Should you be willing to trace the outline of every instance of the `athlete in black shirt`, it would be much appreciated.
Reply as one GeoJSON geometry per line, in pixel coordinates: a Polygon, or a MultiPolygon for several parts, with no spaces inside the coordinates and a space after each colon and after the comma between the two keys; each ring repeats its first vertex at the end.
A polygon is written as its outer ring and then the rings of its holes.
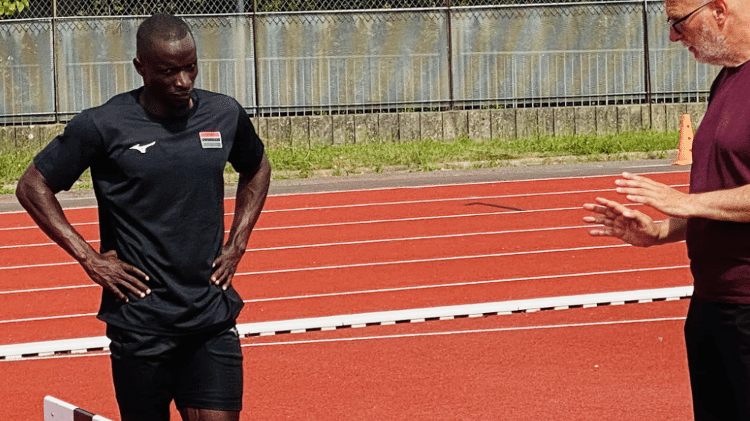
{"type": "Polygon", "coordinates": [[[262,144],[240,104],[226,96],[192,88],[197,74],[197,54],[193,37],[184,21],[169,15],[153,15],[138,28],[136,68],[145,83],[142,88],[116,96],[103,105],[81,112],[35,159],[18,183],[17,198],[42,229],[81,264],[92,280],[104,288],[98,317],[107,323],[107,334],[111,341],[113,378],[122,420],[169,420],[169,404],[174,400],[184,420],[238,420],[242,397],[242,355],[234,323],[244,303],[232,287],[232,279],[266,199],[271,171],[262,144]],[[54,194],[69,189],[84,170],[90,168],[98,204],[101,241],[100,251],[95,251],[68,222],[54,194]],[[223,172],[227,161],[240,173],[235,213],[228,238],[224,243],[223,172]]]}

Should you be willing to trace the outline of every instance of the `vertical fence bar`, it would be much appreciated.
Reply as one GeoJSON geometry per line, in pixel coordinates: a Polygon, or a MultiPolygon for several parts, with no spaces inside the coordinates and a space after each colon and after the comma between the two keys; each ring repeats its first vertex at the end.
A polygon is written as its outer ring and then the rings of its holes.
{"type": "Polygon", "coordinates": [[[650,59],[649,38],[647,9],[648,5],[648,0],[643,0],[642,6],[643,28],[644,50],[644,80],[646,92],[646,101],[648,105],[649,117],[649,130],[652,126],[652,91],[651,82],[650,59]]]}
{"type": "Polygon", "coordinates": [[[251,29],[253,40],[253,60],[254,66],[253,70],[255,99],[254,97],[255,113],[256,116],[260,116],[261,112],[260,104],[259,100],[260,96],[260,85],[258,55],[258,42],[257,19],[257,0],[253,0],[251,19],[251,29]]]}
{"type": "Polygon", "coordinates": [[[51,43],[52,65],[52,79],[53,87],[52,87],[54,99],[54,120],[56,124],[60,123],[59,91],[58,76],[58,63],[57,34],[57,0],[51,0],[52,8],[51,31],[51,43]]]}
{"type": "Polygon", "coordinates": [[[448,77],[448,87],[449,95],[448,110],[454,110],[454,85],[453,59],[452,36],[452,5],[451,0],[446,0],[445,3],[446,10],[447,42],[448,77]]]}

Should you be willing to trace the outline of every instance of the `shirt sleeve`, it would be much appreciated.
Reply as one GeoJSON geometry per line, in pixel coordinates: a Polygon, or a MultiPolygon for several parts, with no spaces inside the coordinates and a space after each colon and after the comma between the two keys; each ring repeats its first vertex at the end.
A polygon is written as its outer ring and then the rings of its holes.
{"type": "Polygon", "coordinates": [[[239,106],[238,120],[236,134],[228,160],[236,171],[240,173],[246,173],[254,171],[259,165],[264,154],[264,146],[261,140],[257,134],[247,113],[239,106]]]}
{"type": "Polygon", "coordinates": [[[69,190],[75,182],[90,165],[92,160],[99,152],[102,146],[102,139],[100,134],[87,113],[81,113],[72,119],[66,126],[62,134],[54,138],[34,159],[34,164],[54,191],[69,190]]]}

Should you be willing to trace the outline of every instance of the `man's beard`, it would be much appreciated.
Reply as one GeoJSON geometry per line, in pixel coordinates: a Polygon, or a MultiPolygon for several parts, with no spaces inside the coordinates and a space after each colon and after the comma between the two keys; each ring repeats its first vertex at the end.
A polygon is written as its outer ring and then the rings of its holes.
{"type": "Polygon", "coordinates": [[[702,63],[725,66],[734,64],[732,57],[733,56],[723,34],[714,31],[708,24],[704,23],[699,28],[692,46],[696,52],[695,56],[697,61],[702,63]]]}

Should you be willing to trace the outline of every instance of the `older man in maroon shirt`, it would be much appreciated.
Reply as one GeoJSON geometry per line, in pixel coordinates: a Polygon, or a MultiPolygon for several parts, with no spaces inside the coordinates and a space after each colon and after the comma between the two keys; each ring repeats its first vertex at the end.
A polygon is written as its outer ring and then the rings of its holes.
{"type": "Polygon", "coordinates": [[[685,333],[695,416],[695,420],[750,420],[750,62],[750,0],[666,0],[666,12],[671,25],[670,40],[684,44],[699,62],[724,66],[711,87],[708,109],[694,138],[690,191],[686,194],[647,178],[626,173],[616,183],[616,190],[629,201],[650,206],[670,216],[665,220],[657,223],[643,213],[613,201],[597,198],[595,203],[583,206],[597,215],[584,217],[585,222],[602,225],[591,230],[590,235],[615,237],[633,245],[645,247],[686,240],[694,282],[694,291],[685,326],[685,333]]]}

